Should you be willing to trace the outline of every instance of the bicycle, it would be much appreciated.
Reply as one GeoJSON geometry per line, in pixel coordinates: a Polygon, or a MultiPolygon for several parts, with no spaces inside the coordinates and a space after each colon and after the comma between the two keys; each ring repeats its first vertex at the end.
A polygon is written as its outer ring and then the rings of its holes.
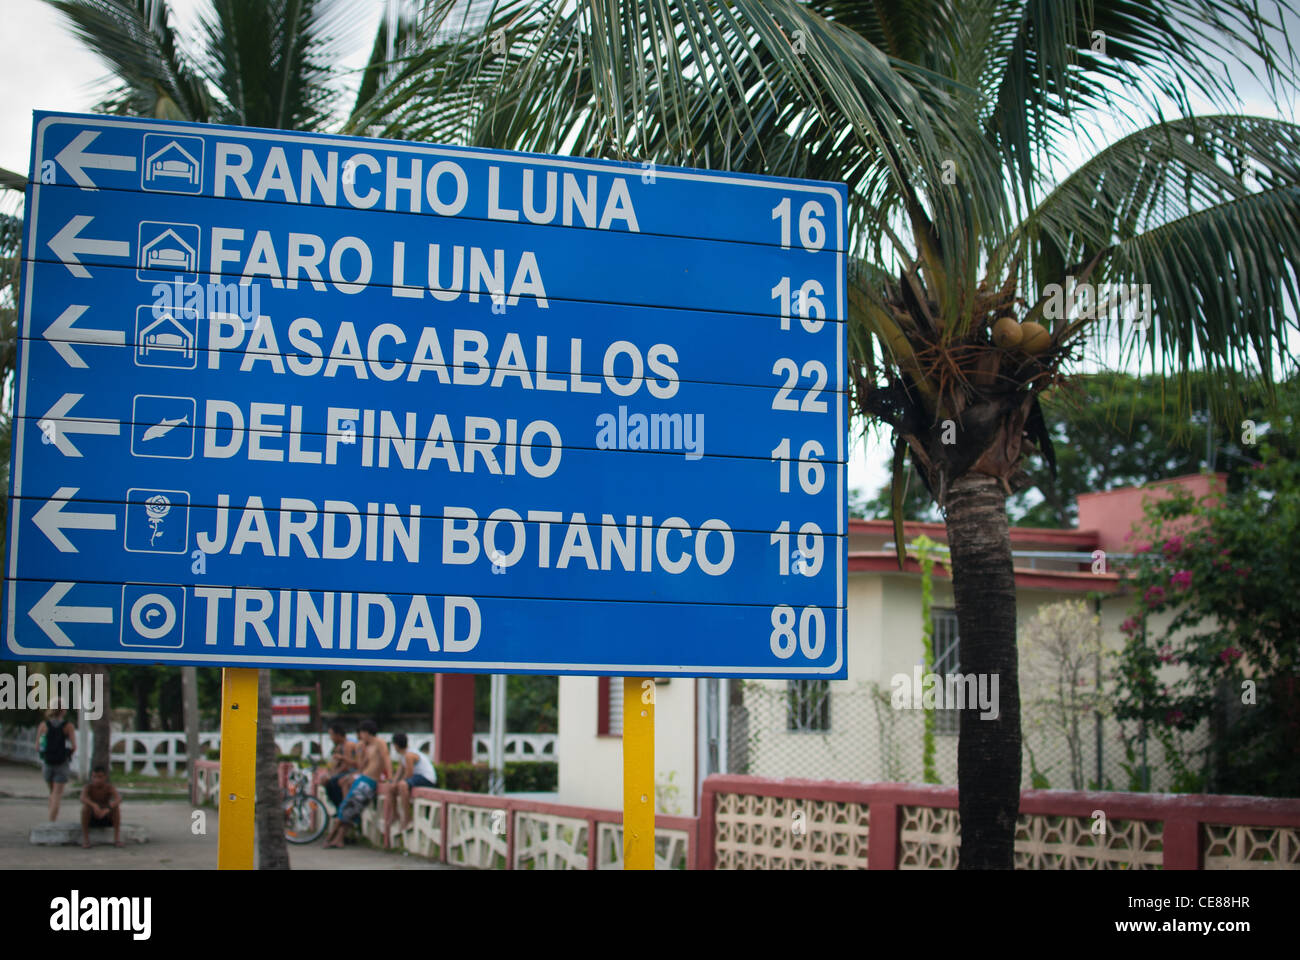
{"type": "Polygon", "coordinates": [[[323,834],[328,826],[330,817],[329,810],[321,800],[309,792],[314,773],[319,764],[313,763],[309,769],[298,768],[288,774],[290,795],[284,806],[286,841],[296,844],[305,844],[313,842],[323,834]]]}

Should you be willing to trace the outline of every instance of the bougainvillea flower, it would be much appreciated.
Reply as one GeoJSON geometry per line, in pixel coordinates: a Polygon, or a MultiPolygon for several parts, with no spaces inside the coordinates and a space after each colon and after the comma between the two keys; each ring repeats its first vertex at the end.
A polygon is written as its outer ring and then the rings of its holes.
{"type": "Polygon", "coordinates": [[[1164,599],[1165,591],[1160,586],[1152,586],[1147,589],[1144,594],[1144,602],[1149,606],[1159,603],[1164,599]]]}
{"type": "Polygon", "coordinates": [[[1219,657],[1225,664],[1229,664],[1243,656],[1242,652],[1234,647],[1230,646],[1219,653],[1219,657]]]}
{"type": "Polygon", "coordinates": [[[1171,580],[1174,587],[1180,590],[1186,590],[1190,587],[1192,579],[1192,572],[1189,570],[1180,570],[1172,575],[1171,580]]]}
{"type": "Polygon", "coordinates": [[[1184,546],[1184,538],[1178,535],[1168,538],[1163,547],[1163,551],[1166,556],[1173,556],[1181,552],[1184,546]]]}

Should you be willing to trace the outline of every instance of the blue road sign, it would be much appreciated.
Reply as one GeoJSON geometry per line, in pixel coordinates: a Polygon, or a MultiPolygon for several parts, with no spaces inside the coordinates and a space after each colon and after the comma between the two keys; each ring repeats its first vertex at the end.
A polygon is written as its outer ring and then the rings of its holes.
{"type": "Polygon", "coordinates": [[[35,660],[492,672],[841,678],[846,676],[846,191],[842,185],[624,163],[148,120],[37,113],[27,209],[6,571],[4,657],[35,660]]]}

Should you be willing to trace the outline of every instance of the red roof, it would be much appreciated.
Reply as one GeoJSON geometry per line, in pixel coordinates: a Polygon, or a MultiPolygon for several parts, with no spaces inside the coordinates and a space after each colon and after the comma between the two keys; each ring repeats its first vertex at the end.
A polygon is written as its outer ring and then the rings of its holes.
{"type": "MultiPolygon", "coordinates": [[[[1080,520],[1089,525],[1086,530],[1011,526],[1009,530],[1012,548],[1024,551],[1041,548],[1051,551],[1086,553],[1099,549],[1122,553],[1131,548],[1129,532],[1133,523],[1141,518],[1143,501],[1148,497],[1167,495],[1168,487],[1181,486],[1198,496],[1224,490],[1226,474],[1193,474],[1138,487],[1130,487],[1078,496],[1080,520]]],[[[1092,591],[1117,592],[1122,588],[1116,573],[1094,574],[1089,570],[1069,571],[1014,567],[1017,588],[1088,592],[1092,591]]],[[[851,551],[848,555],[849,572],[920,574],[920,566],[910,556],[901,572],[893,550],[851,551]]],[[[848,534],[878,538],[888,543],[894,539],[894,524],[888,519],[849,519],[848,534]]],[[[938,542],[947,544],[946,524],[926,522],[904,522],[904,536],[909,541],[923,534],[938,542]]],[[[939,576],[947,578],[950,574],[940,561],[935,568],[939,576]]]]}
{"type": "MultiPolygon", "coordinates": [[[[1116,573],[1094,574],[1089,571],[1055,571],[1015,566],[1014,571],[1017,589],[1047,589],[1065,591],[1118,593],[1120,589],[1120,578],[1116,573]]],[[[919,563],[909,556],[903,569],[899,569],[894,552],[861,551],[848,553],[848,572],[853,573],[866,572],[870,573],[921,574],[919,563]]],[[[951,576],[943,561],[937,559],[934,570],[937,576],[947,579],[951,576]]]]}
{"type": "MultiPolygon", "coordinates": [[[[1063,549],[1090,552],[1097,547],[1099,537],[1097,531],[1011,526],[1010,537],[1013,545],[1028,543],[1059,546],[1063,549]]],[[[850,519],[848,533],[853,534],[880,536],[893,540],[893,522],[887,519],[864,520],[860,519],[850,519]]],[[[904,524],[905,535],[909,540],[923,534],[939,542],[946,543],[946,527],[944,523],[910,522],[904,524]]]]}

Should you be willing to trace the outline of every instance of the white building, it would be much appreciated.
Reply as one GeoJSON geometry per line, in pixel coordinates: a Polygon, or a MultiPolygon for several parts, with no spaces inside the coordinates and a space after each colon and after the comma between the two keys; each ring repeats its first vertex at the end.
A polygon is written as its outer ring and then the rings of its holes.
{"type": "MultiPolygon", "coordinates": [[[[897,674],[911,675],[922,656],[920,567],[910,557],[906,571],[897,569],[891,522],[853,520],[849,528],[848,679],[841,681],[752,681],[676,678],[656,685],[656,773],[659,813],[695,815],[701,781],[712,772],[748,773],[761,776],[863,781],[921,781],[922,711],[889,708],[890,679],[897,674]]],[[[1101,617],[1105,647],[1118,650],[1124,638],[1119,629],[1133,605],[1108,561],[1103,572],[1093,573],[1099,549],[1109,557],[1128,552],[1127,536],[1140,516],[1145,489],[1126,489],[1079,497],[1080,530],[1011,528],[1020,625],[1033,617],[1042,605],[1103,594],[1090,601],[1101,617]]],[[[622,805],[621,679],[561,676],[559,686],[559,803],[616,809],[622,805]]],[[[1117,789],[1128,787],[1124,750],[1111,723],[1085,723],[1082,754],[1085,779],[1099,779],[1117,789]]],[[[933,579],[935,673],[956,672],[957,626],[950,579],[939,552],[933,579]]],[[[1056,788],[1071,788],[1063,739],[1027,722],[1023,785],[1030,788],[1035,765],[1056,788]]],[[[936,769],[941,783],[956,783],[956,715],[940,713],[937,718],[936,769]]],[[[910,523],[905,526],[908,543],[923,534],[943,544],[947,536],[943,524],[910,523]]],[[[1159,789],[1166,773],[1158,749],[1151,744],[1152,784],[1159,789]]],[[[1196,475],[1173,480],[1202,495],[1214,478],[1196,475]]]]}

